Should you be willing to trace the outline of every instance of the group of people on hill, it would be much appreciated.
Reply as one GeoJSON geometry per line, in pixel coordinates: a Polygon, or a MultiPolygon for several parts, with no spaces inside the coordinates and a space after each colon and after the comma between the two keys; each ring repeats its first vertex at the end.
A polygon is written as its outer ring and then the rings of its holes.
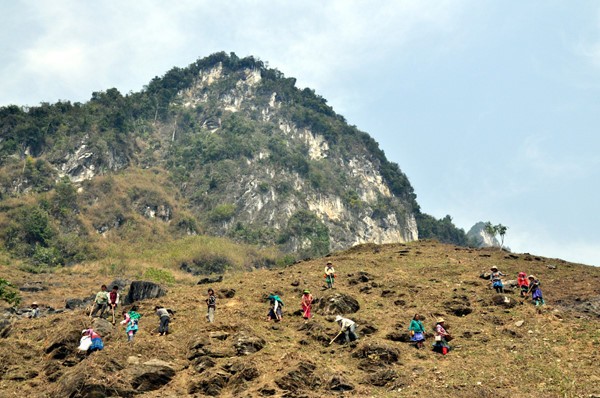
{"type": "MultiPolygon", "coordinates": [[[[96,316],[104,317],[104,313],[110,308],[112,316],[112,323],[115,324],[115,311],[120,302],[119,287],[114,285],[111,291],[107,291],[107,285],[102,285],[100,291],[95,295],[93,305],[89,315],[91,319],[96,316]]],[[[517,282],[521,297],[526,297],[531,294],[532,302],[537,306],[545,304],[540,286],[540,280],[533,275],[528,275],[524,272],[519,272],[517,282]]],[[[446,355],[450,349],[448,342],[453,338],[447,331],[444,318],[438,318],[434,330],[434,339],[433,350],[446,355]]],[[[137,312],[138,308],[134,305],[130,310],[123,310],[120,324],[124,326],[128,341],[132,341],[139,328],[139,321],[142,315],[137,312]]],[[[83,329],[79,350],[91,352],[104,349],[100,335],[91,328],[83,329]]],[[[426,337],[426,332],[420,314],[415,314],[408,328],[412,341],[418,349],[423,348],[426,337]]],[[[335,321],[340,327],[339,333],[332,339],[331,344],[343,333],[347,343],[358,340],[356,329],[357,325],[353,320],[337,315],[335,321]]],[[[283,308],[284,304],[280,296],[274,293],[267,296],[270,305],[266,320],[280,322],[283,318],[283,308]]],[[[169,334],[169,325],[173,312],[163,306],[157,305],[154,310],[159,319],[158,334],[162,336],[169,334]]],[[[312,307],[314,298],[309,289],[304,289],[302,295],[300,303],[302,315],[306,322],[312,317],[312,307]]],[[[489,278],[491,287],[495,289],[497,293],[504,293],[504,284],[502,280],[506,275],[493,266],[490,270],[489,278]]],[[[217,298],[213,289],[209,288],[207,297],[205,301],[207,306],[206,319],[210,323],[214,322],[217,303],[217,298]]],[[[336,275],[332,262],[328,261],[324,269],[325,289],[333,289],[336,275]]],[[[33,303],[30,318],[39,316],[38,303],[33,303]]]]}
{"type": "MultiPolygon", "coordinates": [[[[531,295],[532,302],[537,306],[544,305],[545,303],[542,292],[540,280],[533,275],[528,275],[524,272],[518,272],[517,285],[520,291],[520,296],[526,298],[530,293],[531,295]]],[[[507,275],[501,272],[500,272],[496,266],[490,268],[490,276],[489,274],[490,283],[497,293],[504,293],[504,284],[501,278],[507,275]]]]}

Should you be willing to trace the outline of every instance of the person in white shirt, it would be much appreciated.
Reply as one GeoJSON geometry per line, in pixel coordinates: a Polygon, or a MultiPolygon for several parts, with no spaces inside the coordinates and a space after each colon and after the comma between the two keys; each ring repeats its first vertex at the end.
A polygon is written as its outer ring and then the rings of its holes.
{"type": "Polygon", "coordinates": [[[340,332],[343,332],[345,335],[345,339],[347,343],[358,340],[358,336],[356,332],[356,323],[351,320],[338,315],[334,320],[339,324],[341,328],[340,332]]]}

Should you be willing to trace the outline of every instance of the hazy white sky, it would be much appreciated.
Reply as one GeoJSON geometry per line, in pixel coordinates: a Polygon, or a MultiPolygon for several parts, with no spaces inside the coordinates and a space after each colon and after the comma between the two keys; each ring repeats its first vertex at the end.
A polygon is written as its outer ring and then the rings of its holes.
{"type": "Polygon", "coordinates": [[[236,52],[240,56],[254,55],[298,81],[298,86],[314,88],[347,120],[376,139],[391,161],[397,162],[412,182],[423,210],[439,218],[450,214],[458,226],[467,230],[479,220],[507,225],[506,243],[513,250],[600,266],[600,218],[597,206],[600,201],[600,25],[600,3],[595,1],[460,0],[402,1],[305,0],[296,2],[278,0],[180,1],[24,1],[0,0],[0,104],[34,105],[61,99],[86,102],[93,92],[115,87],[122,92],[138,91],[154,77],[175,66],[183,67],[216,51],[236,52]]]}

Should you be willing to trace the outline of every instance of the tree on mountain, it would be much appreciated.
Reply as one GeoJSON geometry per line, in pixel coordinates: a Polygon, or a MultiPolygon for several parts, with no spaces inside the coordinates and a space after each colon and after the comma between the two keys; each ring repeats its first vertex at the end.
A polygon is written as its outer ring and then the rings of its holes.
{"type": "Polygon", "coordinates": [[[499,234],[501,243],[500,244],[500,249],[504,248],[503,247],[504,237],[508,227],[501,224],[494,225],[490,222],[488,221],[485,225],[484,229],[486,233],[494,237],[499,234]]]}

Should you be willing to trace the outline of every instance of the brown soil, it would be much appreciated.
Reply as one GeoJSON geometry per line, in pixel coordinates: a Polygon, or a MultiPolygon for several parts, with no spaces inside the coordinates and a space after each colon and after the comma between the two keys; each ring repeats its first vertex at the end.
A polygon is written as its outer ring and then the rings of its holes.
{"type": "MultiPolygon", "coordinates": [[[[212,286],[215,290],[236,289],[233,297],[219,299],[215,324],[205,322],[205,293],[208,285],[195,285],[196,278],[179,273],[164,298],[139,302],[143,316],[134,343],[127,343],[124,331],[118,324],[105,340],[105,349],[82,358],[73,352],[82,328],[91,326],[84,309],[32,319],[16,319],[7,338],[0,338],[0,397],[125,396],[162,397],[219,395],[225,397],[296,397],[347,396],[414,397],[434,394],[438,397],[588,397],[600,393],[600,378],[597,365],[600,358],[600,317],[584,305],[597,302],[600,295],[600,269],[527,254],[513,254],[491,249],[472,250],[426,241],[407,244],[359,246],[326,258],[334,263],[337,276],[334,292],[348,295],[357,300],[361,309],[347,316],[359,323],[360,342],[350,345],[327,343],[338,332],[333,315],[316,314],[307,326],[299,314],[301,290],[309,288],[317,300],[332,292],[322,290],[324,259],[307,261],[282,269],[226,274],[223,281],[212,286]],[[520,270],[540,277],[547,305],[537,309],[514,293],[506,295],[517,303],[513,308],[493,304],[495,293],[479,275],[494,265],[514,280],[520,270]],[[455,347],[446,357],[431,351],[432,337],[420,351],[401,338],[415,312],[423,315],[429,332],[438,316],[444,317],[454,338],[450,344],[455,347]],[[154,359],[167,362],[175,375],[161,388],[143,393],[137,389],[161,377],[142,373],[152,365],[143,364],[154,359]],[[152,309],[158,302],[176,311],[169,336],[159,337],[155,331],[159,322],[152,309]],[[268,305],[262,297],[276,291],[285,302],[283,322],[275,324],[266,321],[268,305]]],[[[80,266],[51,274],[29,275],[2,265],[0,272],[18,286],[32,280],[42,281],[48,290],[24,294],[24,304],[36,300],[44,306],[63,308],[65,298],[86,298],[114,277],[100,277],[95,266],[80,266]]]]}

